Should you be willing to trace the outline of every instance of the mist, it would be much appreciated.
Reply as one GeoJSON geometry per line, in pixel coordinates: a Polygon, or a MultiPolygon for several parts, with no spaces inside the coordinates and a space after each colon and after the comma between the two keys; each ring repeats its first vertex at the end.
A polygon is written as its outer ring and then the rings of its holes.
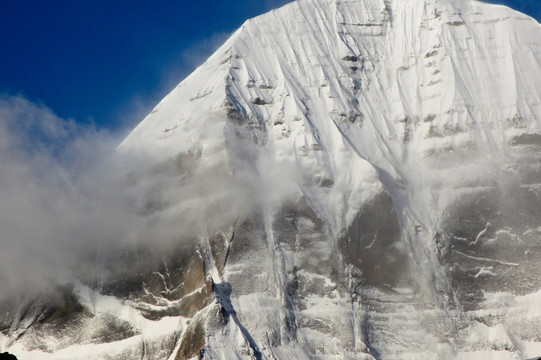
{"type": "Polygon", "coordinates": [[[23,291],[40,291],[54,283],[66,281],[82,255],[96,249],[99,242],[104,239],[123,236],[124,229],[129,228],[127,213],[118,210],[121,205],[120,199],[110,198],[106,203],[104,197],[105,189],[113,184],[111,176],[103,170],[103,160],[114,150],[115,138],[110,134],[99,132],[91,126],[81,127],[72,120],[61,119],[44,105],[32,103],[23,97],[3,95],[0,99],[0,284],[2,290],[0,297],[8,297],[23,291]],[[99,224],[99,231],[94,230],[99,224]]]}
{"type": "Polygon", "coordinates": [[[260,178],[232,172],[223,164],[200,166],[201,154],[197,149],[170,159],[156,159],[146,154],[121,151],[117,149],[124,135],[98,130],[91,126],[82,126],[70,119],[62,119],[44,105],[34,103],[21,96],[3,95],[0,99],[0,290],[0,301],[23,294],[45,292],[52,287],[78,279],[89,279],[96,277],[118,276],[121,271],[111,271],[120,255],[126,252],[143,249],[149,253],[148,265],[172,249],[196,247],[202,236],[211,235],[230,226],[259,207],[289,196],[297,190],[293,177],[294,171],[283,166],[274,166],[260,159],[265,175],[260,178]]]}

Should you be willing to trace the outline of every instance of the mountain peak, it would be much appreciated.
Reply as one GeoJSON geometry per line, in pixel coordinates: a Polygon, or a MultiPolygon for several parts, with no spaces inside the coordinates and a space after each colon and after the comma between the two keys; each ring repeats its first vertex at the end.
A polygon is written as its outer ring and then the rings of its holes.
{"type": "MultiPolygon", "coordinates": [[[[541,322],[541,313],[531,306],[540,298],[541,281],[538,253],[541,175],[537,168],[541,137],[541,29],[536,21],[505,7],[467,0],[300,0],[246,22],[206,62],[168,94],[119,146],[119,154],[145,153],[153,167],[138,184],[152,183],[149,203],[162,202],[149,221],[178,230],[179,248],[170,251],[160,267],[134,278],[141,288],[124,287],[105,296],[79,283],[73,291],[83,306],[97,297],[94,306],[131,324],[141,322],[143,343],[168,358],[345,359],[453,359],[533,356],[541,346],[531,329],[541,322]],[[143,336],[158,324],[169,324],[171,317],[179,324],[160,340],[143,336]]],[[[116,331],[126,336],[122,355],[137,353],[133,332],[116,331]]]]}

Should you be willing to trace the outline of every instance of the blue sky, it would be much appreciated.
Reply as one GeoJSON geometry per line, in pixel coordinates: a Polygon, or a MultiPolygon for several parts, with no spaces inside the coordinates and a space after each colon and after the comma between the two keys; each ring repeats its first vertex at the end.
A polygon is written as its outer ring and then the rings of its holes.
{"type": "MultiPolygon", "coordinates": [[[[44,104],[63,118],[72,118],[81,123],[94,122],[100,128],[115,130],[136,125],[160,99],[198,65],[245,20],[288,2],[287,0],[229,0],[191,1],[65,0],[36,1],[24,0],[10,1],[4,0],[0,13],[0,94],[21,94],[31,101],[44,104]]],[[[494,0],[490,2],[502,3],[541,19],[541,2],[537,0],[494,0]]]]}

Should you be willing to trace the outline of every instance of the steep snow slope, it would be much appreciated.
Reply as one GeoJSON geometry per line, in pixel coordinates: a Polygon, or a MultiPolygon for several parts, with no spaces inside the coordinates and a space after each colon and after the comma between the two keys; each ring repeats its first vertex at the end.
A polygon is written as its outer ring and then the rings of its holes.
{"type": "MultiPolygon", "coordinates": [[[[100,337],[48,345],[55,354],[42,358],[84,358],[102,351],[104,358],[243,359],[517,359],[541,354],[541,312],[536,305],[541,299],[540,230],[541,151],[541,28],[536,21],[505,7],[464,0],[301,0],[247,22],[204,64],[172,91],[125,140],[118,153],[144,155],[152,163],[164,165],[174,191],[148,191],[148,202],[164,204],[152,214],[165,224],[190,224],[178,234],[184,246],[141,281],[141,288],[124,290],[121,279],[103,291],[124,301],[95,294],[88,304],[105,309],[80,318],[73,329],[88,329],[107,313],[119,330],[118,343],[100,337]],[[150,328],[172,321],[178,324],[157,337],[150,328]],[[169,274],[173,263],[178,275],[169,274]],[[115,307],[103,305],[116,300],[115,307]]],[[[39,358],[40,340],[51,330],[20,331],[33,328],[11,319],[7,348],[20,351],[20,358],[39,358]]],[[[83,309],[86,301],[80,284],[73,291],[83,309]]],[[[133,185],[135,193],[157,176],[147,174],[148,179],[133,185]]]]}

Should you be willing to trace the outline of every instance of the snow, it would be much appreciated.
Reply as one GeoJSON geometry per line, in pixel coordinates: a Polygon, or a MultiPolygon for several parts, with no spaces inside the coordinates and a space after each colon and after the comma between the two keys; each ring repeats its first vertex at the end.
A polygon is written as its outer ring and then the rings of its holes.
{"type": "Polygon", "coordinates": [[[4,352],[5,342],[6,344],[7,338],[4,334],[0,333],[0,352],[4,352]]]}
{"type": "Polygon", "coordinates": [[[141,334],[146,338],[161,337],[171,334],[172,332],[186,327],[186,319],[180,317],[165,317],[158,321],[152,321],[143,317],[135,308],[131,306],[129,301],[123,301],[112,296],[105,296],[83,285],[79,282],[75,281],[76,287],[73,293],[79,298],[81,305],[94,311],[94,315],[99,314],[109,314],[113,315],[118,319],[123,320],[136,325],[140,330],[141,334]]]}
{"type": "Polygon", "coordinates": [[[22,343],[18,343],[10,347],[9,351],[16,354],[18,358],[23,360],[76,359],[109,359],[116,356],[123,356],[134,349],[139,349],[144,342],[158,341],[162,338],[173,335],[175,331],[181,331],[186,328],[188,319],[180,317],[165,317],[157,321],[152,321],[145,318],[136,310],[126,302],[111,296],[103,295],[74,280],[74,293],[78,298],[81,304],[94,312],[94,317],[106,314],[127,322],[139,329],[140,334],[123,340],[97,344],[93,343],[85,344],[77,344],[49,353],[37,350],[27,351],[22,343]]]}

